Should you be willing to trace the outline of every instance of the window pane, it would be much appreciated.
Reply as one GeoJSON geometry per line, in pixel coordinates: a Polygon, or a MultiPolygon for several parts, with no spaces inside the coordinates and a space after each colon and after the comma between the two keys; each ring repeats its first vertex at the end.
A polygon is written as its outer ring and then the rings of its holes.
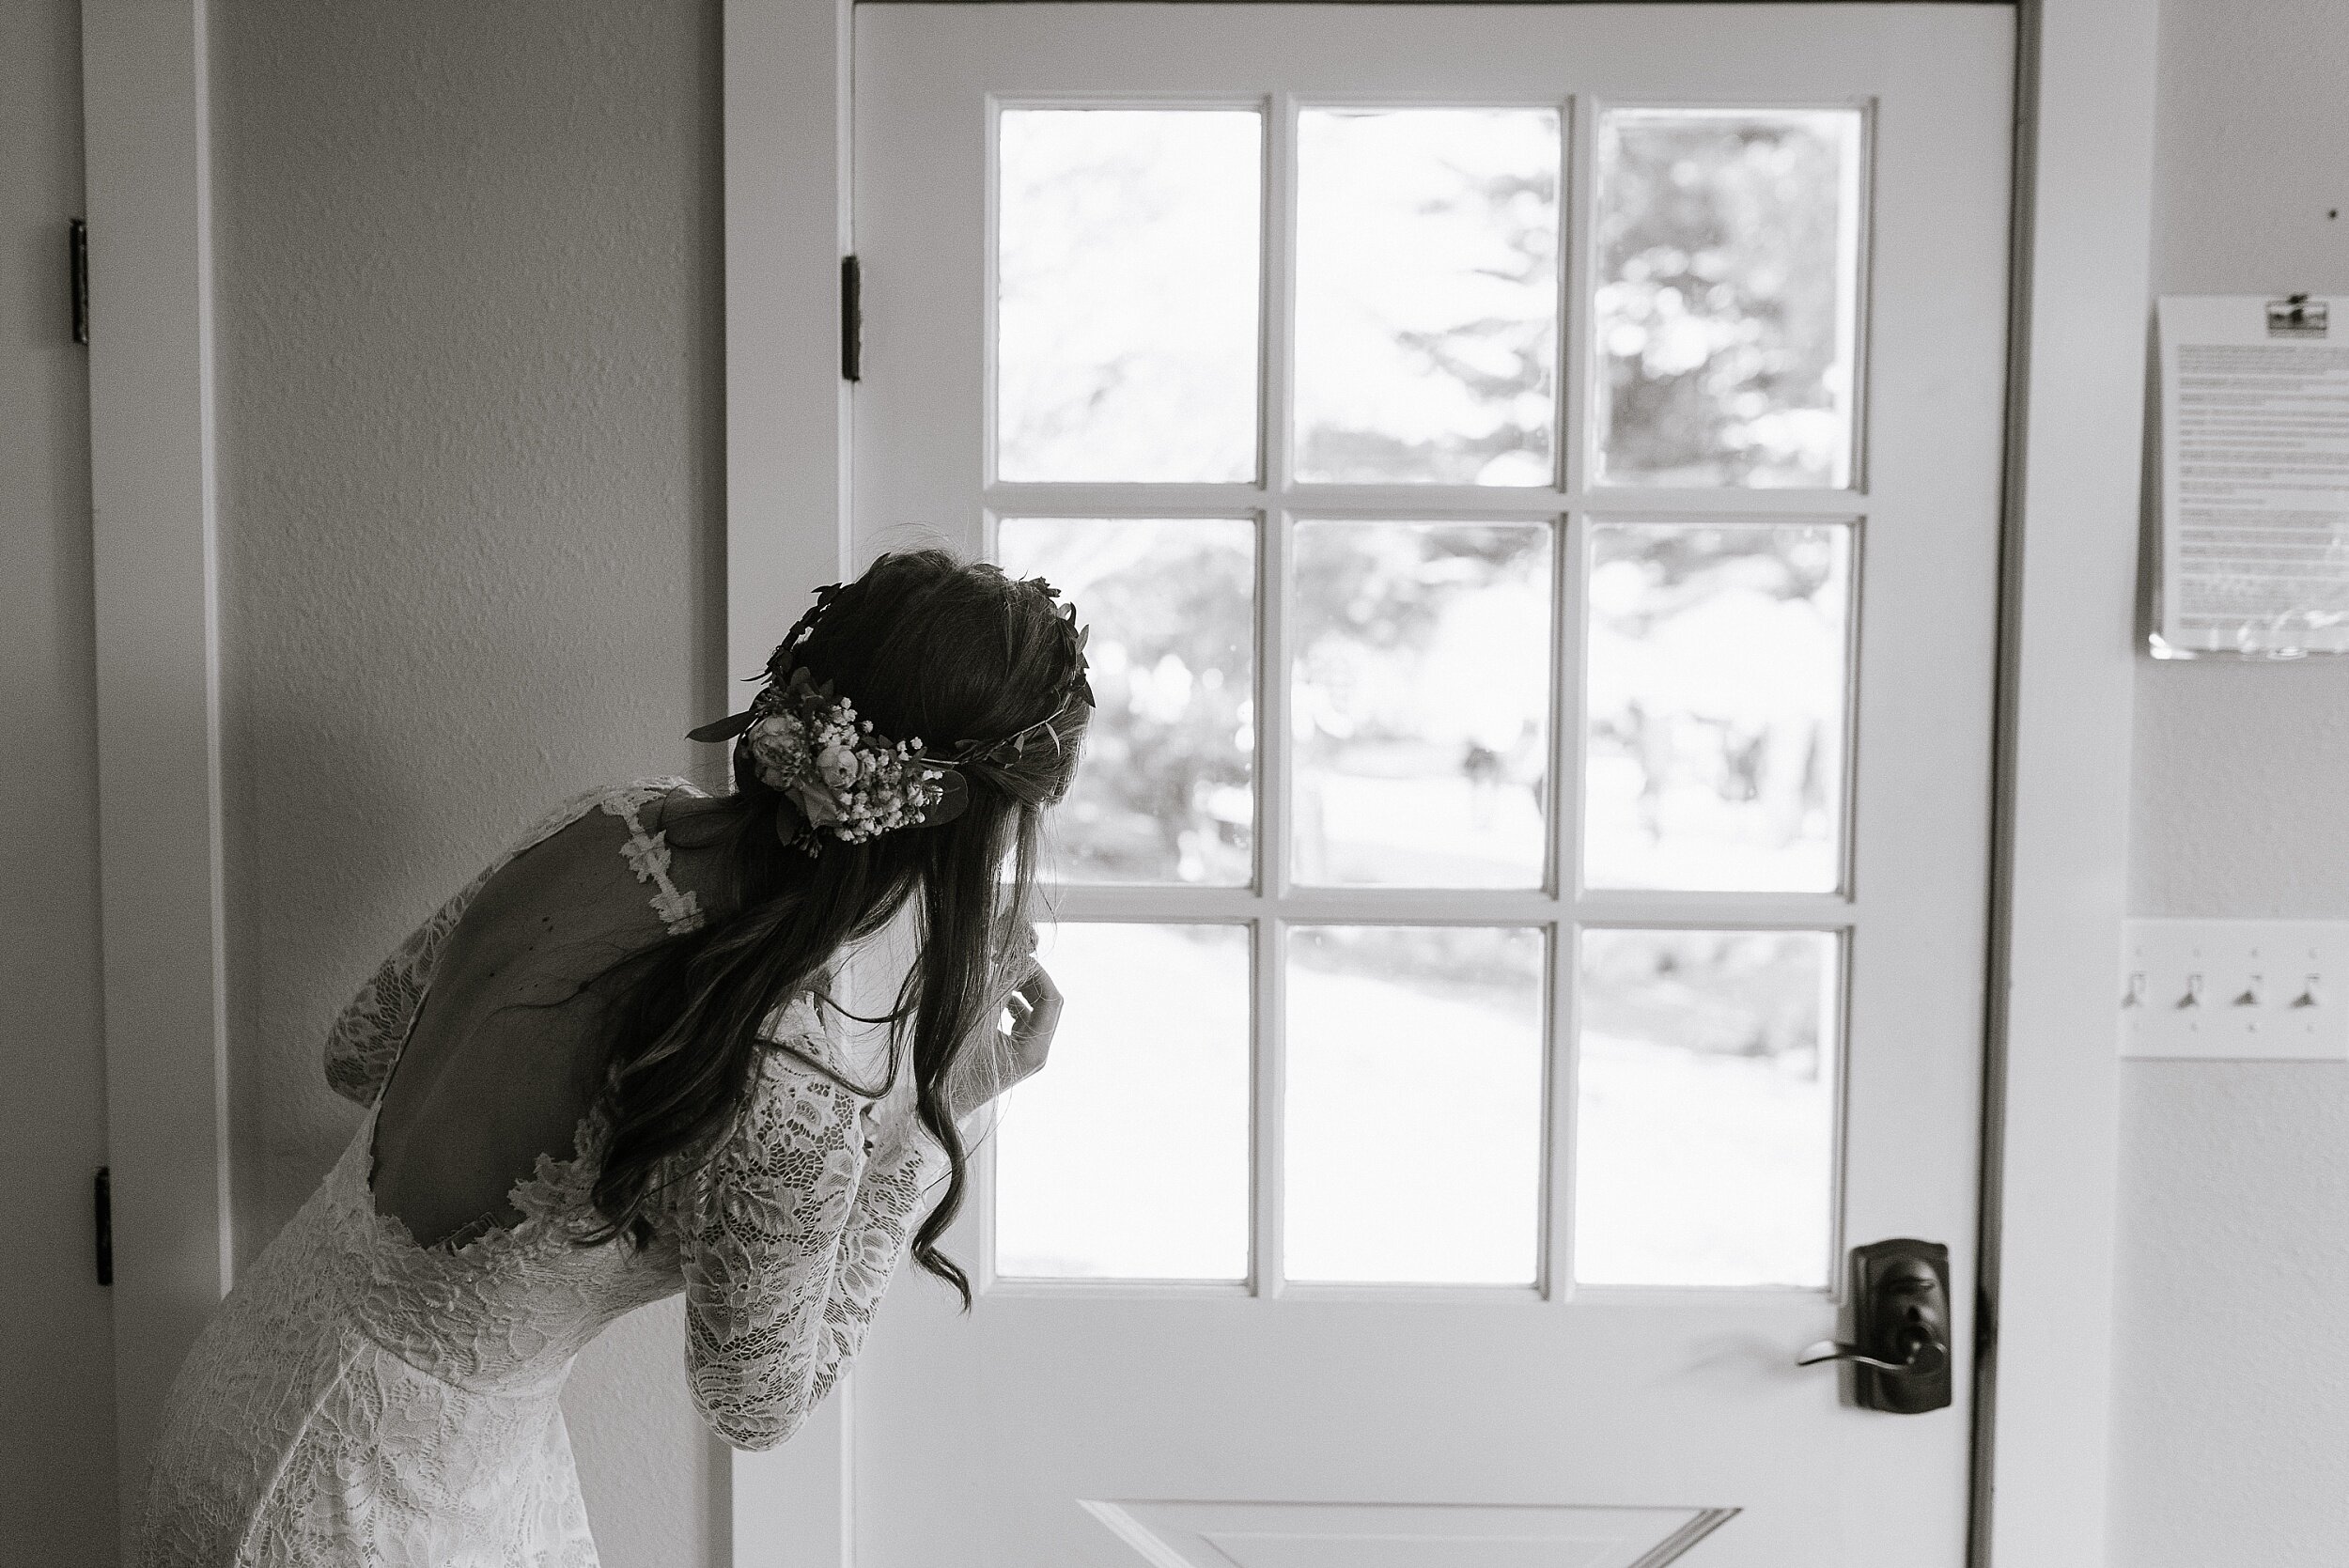
{"type": "Polygon", "coordinates": [[[1289,932],[1285,1110],[1285,1274],[1293,1281],[1531,1283],[1536,1279],[1542,1132],[1544,941],[1537,929],[1481,927],[1308,926],[1289,932]]]}
{"type": "Polygon", "coordinates": [[[1585,1284],[1824,1287],[1828,1281],[1834,1193],[1838,960],[1836,938],[1824,932],[1588,930],[1582,936],[1575,1223],[1576,1279],[1585,1284]]]}
{"type": "Polygon", "coordinates": [[[1007,519],[998,527],[998,556],[1014,577],[1043,575],[1075,602],[1091,631],[1086,650],[1096,701],[1083,759],[1068,799],[1046,821],[1051,875],[1066,880],[1245,885],[1252,878],[1255,540],[1253,521],[1235,519],[1105,520],[1007,519]]]}
{"type": "Polygon", "coordinates": [[[1552,480],[1560,123],[1551,109],[1443,109],[1304,111],[1299,116],[1297,288],[1297,470],[1304,480],[1547,486],[1552,480]]]}
{"type": "Polygon", "coordinates": [[[1041,957],[1067,1001],[1046,1068],[1006,1093],[996,1134],[996,1272],[1006,1277],[1241,1280],[1248,1274],[1250,1219],[1250,961],[1247,931],[1239,926],[1064,923],[1044,932],[1041,957]]]}
{"type": "Polygon", "coordinates": [[[1551,602],[1550,526],[1307,521],[1295,528],[1291,731],[1295,738],[1294,874],[1299,883],[1450,887],[1534,887],[1544,882],[1551,602]]]}
{"type": "Polygon", "coordinates": [[[1252,481],[1257,471],[1260,116],[1251,110],[1005,110],[999,128],[997,471],[1010,481],[1252,481]]]}
{"type": "Polygon", "coordinates": [[[1600,116],[1595,348],[1599,478],[1617,483],[1706,486],[1845,486],[1850,484],[1859,179],[1859,116],[1857,111],[1612,110],[1600,116]]]}
{"type": "Polygon", "coordinates": [[[1851,539],[1847,526],[1596,524],[1589,532],[1584,881],[1591,887],[1827,893],[1839,887],[1844,808],[1844,746],[1851,539]]]}

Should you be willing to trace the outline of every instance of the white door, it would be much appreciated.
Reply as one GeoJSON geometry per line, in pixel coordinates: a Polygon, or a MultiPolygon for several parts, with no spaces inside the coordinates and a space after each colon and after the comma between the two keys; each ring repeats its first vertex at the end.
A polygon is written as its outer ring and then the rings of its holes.
{"type": "Polygon", "coordinates": [[[939,536],[1055,582],[1089,619],[1097,712],[1085,776],[1062,815],[1050,961],[1071,1000],[1051,1066],[1005,1107],[953,1246],[979,1281],[973,1312],[910,1276],[885,1308],[853,1389],[853,1540],[863,1566],[1303,1568],[1956,1567],[1965,1547],[2003,360],[2011,14],[1995,7],[863,5],[855,23],[855,224],[866,313],[855,411],[855,514],[863,554],[939,536]],[[1795,1358],[1843,1327],[1848,1248],[1899,1235],[1950,1246],[1956,1401],[1916,1416],[1855,1408],[1850,1375],[1795,1358]]]}

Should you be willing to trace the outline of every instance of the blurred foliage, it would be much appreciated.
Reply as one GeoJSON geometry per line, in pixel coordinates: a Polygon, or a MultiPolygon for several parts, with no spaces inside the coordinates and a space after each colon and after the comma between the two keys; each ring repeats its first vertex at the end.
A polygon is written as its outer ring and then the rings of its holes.
{"type": "MultiPolygon", "coordinates": [[[[1608,116],[1601,151],[1595,343],[1605,387],[1603,463],[1610,477],[1698,485],[1831,484],[1849,441],[1840,400],[1843,225],[1845,162],[1858,156],[1846,111],[1727,115],[1626,111],[1608,116]]],[[[1464,317],[1435,331],[1398,325],[1390,331],[1407,359],[1478,410],[1473,428],[1411,441],[1387,431],[1313,425],[1300,431],[1299,472],[1339,481],[1477,482],[1488,464],[1514,454],[1549,459],[1554,414],[1551,313],[1539,311],[1464,317]]],[[[1486,173],[1453,165],[1453,182],[1421,210],[1494,241],[1496,259],[1478,274],[1544,295],[1554,286],[1557,242],[1555,180],[1549,174],[1486,173]]]]}
{"type": "Polygon", "coordinates": [[[1517,524],[1394,524],[1308,521],[1299,526],[1294,552],[1297,591],[1290,632],[1303,668],[1312,669],[1314,651],[1334,643],[1389,651],[1417,650],[1433,635],[1454,593],[1475,590],[1518,566],[1546,541],[1546,530],[1517,524]]]}
{"type": "Polygon", "coordinates": [[[1299,878],[1335,884],[1414,881],[1428,885],[1481,885],[1493,875],[1539,881],[1540,819],[1547,800],[1552,529],[1546,523],[1438,524],[1314,520],[1298,525],[1293,551],[1295,593],[1288,629],[1297,662],[1291,718],[1299,805],[1294,833],[1299,878]],[[1530,796],[1532,840],[1517,844],[1517,861],[1483,860],[1457,847],[1460,821],[1417,823],[1409,814],[1434,812],[1478,823],[1512,790],[1530,796]],[[1373,782],[1386,789],[1384,829],[1332,828],[1319,808],[1330,794],[1373,782]]]}
{"type": "Polygon", "coordinates": [[[1253,724],[1254,524],[1229,519],[1144,520],[1019,519],[1001,525],[999,554],[1015,576],[1042,572],[1067,595],[1092,630],[1088,650],[1097,707],[1076,784],[1052,824],[1060,876],[1081,880],[1243,883],[1250,875],[1252,829],[1247,796],[1252,783],[1252,749],[1241,741],[1253,724]]]}
{"type": "MultiPolygon", "coordinates": [[[[1583,933],[1577,1001],[1580,1027],[1585,1032],[1708,1054],[1769,1058],[1800,1074],[1818,1071],[1823,1031],[1834,1026],[1825,1008],[1832,939],[1813,932],[1593,929],[1583,933]]],[[[1543,933],[1532,927],[1394,925],[1323,925],[1293,928],[1288,948],[1291,963],[1313,970],[1407,985],[1414,990],[1510,1012],[1540,1006],[1545,946],[1543,933]]]]}
{"type": "MultiPolygon", "coordinates": [[[[1621,851],[1627,832],[1670,854],[1635,867],[1616,858],[1603,870],[1584,869],[1603,885],[1767,886],[1799,883],[1682,881],[1690,870],[1705,875],[1696,842],[1666,846],[1666,833],[1664,799],[1676,786],[1696,786],[1721,803],[1756,809],[1728,833],[1747,849],[1828,843],[1840,802],[1839,746],[1847,531],[1841,527],[1793,524],[1688,525],[1609,523],[1590,530],[1589,759],[1630,764],[1641,779],[1636,823],[1615,820],[1607,847],[1621,851]]],[[[1730,868],[1716,855],[1708,870],[1718,877],[1730,868]]],[[[1778,876],[1806,875],[1781,862],[1778,876]]]]}
{"type": "MultiPolygon", "coordinates": [[[[1323,482],[1489,483],[1488,466],[1513,456],[1525,470],[1547,470],[1553,449],[1558,205],[1553,121],[1543,139],[1552,155],[1551,165],[1495,172],[1470,169],[1454,161],[1438,166],[1443,188],[1420,201],[1412,216],[1460,238],[1482,240],[1490,258],[1472,274],[1490,287],[1460,291],[1491,303],[1507,300],[1518,308],[1454,317],[1438,329],[1388,322],[1386,330],[1405,363],[1426,380],[1450,383],[1477,415],[1471,427],[1447,430],[1439,438],[1407,439],[1391,431],[1309,422],[1300,428],[1297,459],[1299,474],[1323,482]]],[[[1504,145],[1529,116],[1501,110],[1494,113],[1495,157],[1523,150],[1504,145]]],[[[1393,236],[1362,233],[1358,243],[1374,247],[1392,242],[1393,236]]],[[[1511,476],[1510,483],[1543,482],[1528,472],[1511,476]]],[[[1451,406],[1456,399],[1434,396],[1437,406],[1451,406]]]]}
{"type": "Polygon", "coordinates": [[[1534,927],[1408,925],[1320,925],[1294,927],[1289,934],[1288,953],[1292,965],[1311,970],[1403,985],[1422,993],[1512,1012],[1537,1012],[1542,999],[1545,947],[1543,931],[1534,927]]]}
{"type": "Polygon", "coordinates": [[[1245,110],[1010,109],[1001,117],[995,366],[998,458],[1002,478],[1017,481],[1246,481],[1256,474],[1260,116],[1245,110]]]}
{"type": "Polygon", "coordinates": [[[1608,395],[1602,437],[1608,476],[1688,484],[1829,484],[1844,436],[1834,410],[1839,329],[1843,161],[1857,154],[1842,132],[1846,112],[1737,116],[1623,111],[1608,116],[1602,132],[1595,334],[1608,395]]]}
{"type": "Polygon", "coordinates": [[[1838,572],[1837,538],[1842,530],[1817,526],[1745,524],[1733,526],[1674,525],[1607,525],[1591,529],[1589,547],[1591,570],[1626,560],[1643,567],[1657,590],[1650,611],[1663,614],[1676,613],[1683,599],[1710,594],[1726,563],[1748,560],[1769,569],[1742,573],[1742,584],[1766,583],[1774,598],[1806,600],[1816,597],[1838,572]]]}
{"type": "Polygon", "coordinates": [[[1823,1029],[1826,969],[1831,962],[1831,939],[1811,932],[1592,929],[1584,932],[1578,1012],[1584,1032],[1648,1045],[1665,1045],[1704,1053],[1784,1059],[1791,1066],[1817,1071],[1823,1029]]]}
{"type": "MultiPolygon", "coordinates": [[[[1839,114],[1664,115],[1620,112],[1607,121],[1597,246],[1600,290],[1596,341],[1606,384],[1606,442],[1612,472],[1707,483],[1822,482],[1840,435],[1822,445],[1815,415],[1832,413],[1843,160],[1853,155],[1839,114]]],[[[1094,686],[1100,700],[1084,768],[1056,828],[1062,875],[1083,880],[1244,883],[1252,862],[1255,566],[1249,524],[1233,520],[1016,520],[1003,525],[1003,553],[1016,571],[1046,573],[1076,598],[1093,629],[1094,686]]],[[[1292,651],[1307,680],[1377,687],[1429,646],[1455,594],[1495,581],[1525,549],[1524,531],[1449,525],[1408,528],[1311,526],[1299,532],[1292,651]]],[[[1416,443],[1377,431],[1320,427],[1300,432],[1300,468],[1335,476],[1461,482],[1503,454],[1551,451],[1553,324],[1548,312],[1500,312],[1393,329],[1395,343],[1426,378],[1476,407],[1485,431],[1416,443]]],[[[1496,239],[1486,275],[1517,291],[1550,288],[1558,256],[1555,174],[1479,172],[1457,165],[1420,212],[1496,239]]],[[[1831,569],[1827,550],[1784,552],[1764,530],[1694,530],[1594,536],[1601,550],[1636,551],[1661,588],[1699,593],[1726,559],[1778,551],[1786,564],[1776,595],[1811,598],[1831,569]]],[[[1413,736],[1378,734],[1376,703],[1361,704],[1373,725],[1350,738],[1409,744],[1413,736]]],[[[1135,171],[1109,160],[1098,178],[1133,182],[1135,171]]],[[[1107,194],[1071,194],[1076,211],[1107,194]]]]}

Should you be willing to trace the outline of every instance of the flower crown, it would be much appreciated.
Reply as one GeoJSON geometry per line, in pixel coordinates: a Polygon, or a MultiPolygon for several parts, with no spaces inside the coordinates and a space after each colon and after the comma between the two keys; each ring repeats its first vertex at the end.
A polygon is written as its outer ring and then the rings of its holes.
{"type": "MultiPolygon", "coordinates": [[[[797,622],[768,661],[764,685],[747,710],[689,732],[689,738],[708,743],[737,738],[761,782],[779,793],[795,815],[778,817],[778,834],[811,855],[818,854],[825,838],[858,845],[894,829],[942,823],[960,815],[969,801],[964,768],[1015,767],[1039,734],[1061,745],[1056,723],[1075,699],[1095,706],[1083,650],[1090,629],[1076,627],[1074,602],[1063,606],[1053,620],[1073,669],[1050,717],[1001,739],[959,742],[934,754],[918,737],[897,742],[880,734],[830,681],[817,683],[797,655],[841,585],[818,587],[816,604],[797,622]]],[[[1056,601],[1059,592],[1039,576],[1022,582],[1056,601]]]]}

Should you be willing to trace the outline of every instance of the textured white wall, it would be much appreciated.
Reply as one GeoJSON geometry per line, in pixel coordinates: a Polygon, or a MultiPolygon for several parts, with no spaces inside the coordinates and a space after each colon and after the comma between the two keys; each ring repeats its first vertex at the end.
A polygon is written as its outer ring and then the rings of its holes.
{"type": "MultiPolygon", "coordinates": [[[[2200,1568],[2216,1563],[2341,1561],[2349,1544],[2349,1065],[2135,1063],[2124,1068],[2113,1561],[2135,1568],[2200,1568]]],[[[2349,15],[2338,0],[2272,0],[2249,9],[2226,0],[2168,0],[2163,8],[2159,163],[2152,273],[2160,292],[2349,292],[2349,15]]],[[[2132,904],[2139,914],[2349,919],[2349,660],[2269,665],[2143,661],[2137,683],[2132,904]]]]}
{"type": "Polygon", "coordinates": [[[0,1267],[0,1562],[89,1568],[113,1560],[116,1535],[111,1314],[93,1270],[90,1175],[105,1157],[99,981],[93,638],[86,351],[70,341],[65,221],[82,211],[83,163],[78,0],[14,0],[0,8],[0,795],[10,818],[0,843],[0,1177],[8,1215],[7,1265],[0,1267]]]}
{"type": "MultiPolygon", "coordinates": [[[[329,1017],[391,945],[548,804],[593,783],[695,766],[682,731],[723,703],[723,295],[718,8],[713,0],[405,0],[398,6],[319,6],[313,0],[213,0],[212,22],[231,1024],[239,1256],[248,1258],[293,1212],[350,1136],[359,1116],[322,1083],[318,1048],[329,1017]]],[[[699,1568],[723,1542],[723,1457],[697,1425],[681,1383],[681,1317],[671,1306],[631,1318],[583,1360],[567,1402],[592,1518],[611,1568],[699,1568]]]]}

